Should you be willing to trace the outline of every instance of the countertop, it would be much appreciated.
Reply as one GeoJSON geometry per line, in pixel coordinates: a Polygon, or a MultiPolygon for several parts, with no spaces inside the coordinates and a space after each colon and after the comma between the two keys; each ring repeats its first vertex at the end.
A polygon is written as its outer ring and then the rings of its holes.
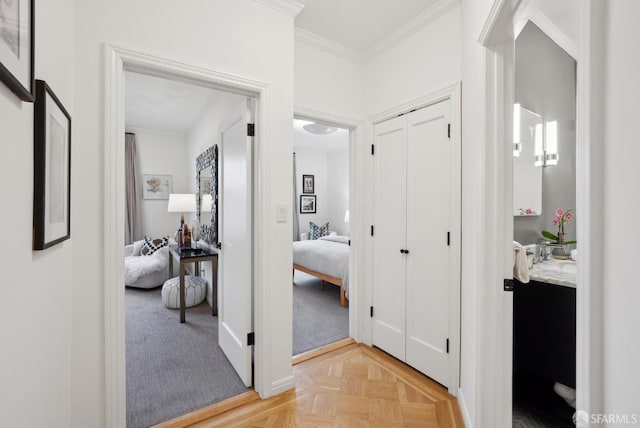
{"type": "Polygon", "coordinates": [[[558,260],[549,255],[549,259],[533,265],[533,267],[529,272],[530,280],[558,285],[567,287],[576,288],[577,268],[577,262],[572,260],[558,260]]]}

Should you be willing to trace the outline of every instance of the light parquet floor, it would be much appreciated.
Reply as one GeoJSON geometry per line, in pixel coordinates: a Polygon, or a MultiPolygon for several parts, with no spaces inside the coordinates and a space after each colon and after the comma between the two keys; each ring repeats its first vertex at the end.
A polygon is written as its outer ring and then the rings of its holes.
{"type": "Polygon", "coordinates": [[[272,427],[276,428],[295,427],[389,427],[464,427],[456,398],[449,395],[445,388],[379,350],[360,344],[353,344],[336,351],[308,360],[294,366],[295,389],[266,400],[259,400],[190,426],[194,428],[239,427],[272,427]]]}

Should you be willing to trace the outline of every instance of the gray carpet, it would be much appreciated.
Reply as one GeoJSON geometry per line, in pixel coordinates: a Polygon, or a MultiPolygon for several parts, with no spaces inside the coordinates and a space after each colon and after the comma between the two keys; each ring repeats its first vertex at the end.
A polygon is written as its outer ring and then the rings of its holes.
{"type": "Polygon", "coordinates": [[[330,284],[325,284],[324,291],[321,290],[322,281],[310,275],[297,271],[294,276],[293,293],[293,356],[298,354],[349,337],[348,308],[341,308],[340,303],[340,288],[330,284]]]}
{"type": "Polygon", "coordinates": [[[218,336],[217,317],[211,317],[211,307],[205,302],[195,307],[187,308],[185,324],[179,324],[179,310],[164,308],[161,298],[161,289],[147,290],[127,288],[125,292],[126,316],[126,365],[127,387],[127,428],[147,427],[173,418],[244,392],[246,388],[217,344],[218,336]]]}

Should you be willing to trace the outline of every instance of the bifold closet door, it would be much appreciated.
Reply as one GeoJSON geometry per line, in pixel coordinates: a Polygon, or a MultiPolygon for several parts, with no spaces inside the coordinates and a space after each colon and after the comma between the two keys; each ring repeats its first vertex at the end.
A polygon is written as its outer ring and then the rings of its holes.
{"type": "Polygon", "coordinates": [[[449,362],[447,344],[449,333],[449,304],[451,260],[448,233],[451,229],[451,198],[457,191],[451,188],[452,154],[448,133],[451,102],[447,100],[380,123],[375,126],[374,178],[373,293],[373,344],[446,386],[449,382],[449,362]]]}
{"type": "Polygon", "coordinates": [[[406,183],[407,179],[406,162],[406,117],[400,116],[381,123],[375,126],[374,185],[374,211],[375,215],[373,243],[373,270],[374,290],[373,303],[374,307],[373,326],[374,344],[400,360],[405,360],[406,262],[405,255],[399,251],[405,248],[406,240],[406,183]]]}
{"type": "Polygon", "coordinates": [[[406,362],[445,386],[449,385],[449,363],[447,345],[449,331],[450,255],[448,234],[451,229],[451,196],[456,193],[451,187],[452,153],[448,132],[450,101],[444,101],[407,114],[407,177],[407,248],[410,252],[406,256],[407,269],[406,316],[406,362]]]}

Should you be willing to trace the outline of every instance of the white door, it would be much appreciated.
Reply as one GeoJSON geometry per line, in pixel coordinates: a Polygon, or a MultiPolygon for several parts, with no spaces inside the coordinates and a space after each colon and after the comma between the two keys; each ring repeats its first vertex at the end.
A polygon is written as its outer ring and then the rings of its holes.
{"type": "Polygon", "coordinates": [[[449,113],[451,102],[447,100],[375,125],[374,184],[373,288],[373,344],[448,387],[450,370],[448,348],[451,280],[450,275],[452,268],[448,234],[451,230],[451,198],[460,191],[452,188],[451,172],[454,161],[448,135],[449,113]]]}
{"type": "Polygon", "coordinates": [[[449,335],[449,305],[451,258],[448,234],[451,230],[451,196],[457,193],[451,188],[452,154],[448,131],[450,101],[444,101],[408,114],[407,174],[409,178],[407,182],[407,253],[406,362],[445,386],[449,386],[449,358],[447,342],[449,335]]]}
{"type": "Polygon", "coordinates": [[[405,254],[400,252],[406,248],[406,118],[401,116],[375,125],[374,183],[374,202],[373,269],[373,334],[374,344],[399,359],[405,361],[405,351],[406,261],[405,254]]]}
{"type": "Polygon", "coordinates": [[[248,335],[252,330],[252,229],[252,138],[247,135],[247,126],[251,113],[251,100],[243,101],[231,115],[221,128],[220,171],[220,235],[221,248],[219,263],[219,339],[220,346],[246,386],[252,386],[252,369],[251,348],[248,344],[248,335]]]}

